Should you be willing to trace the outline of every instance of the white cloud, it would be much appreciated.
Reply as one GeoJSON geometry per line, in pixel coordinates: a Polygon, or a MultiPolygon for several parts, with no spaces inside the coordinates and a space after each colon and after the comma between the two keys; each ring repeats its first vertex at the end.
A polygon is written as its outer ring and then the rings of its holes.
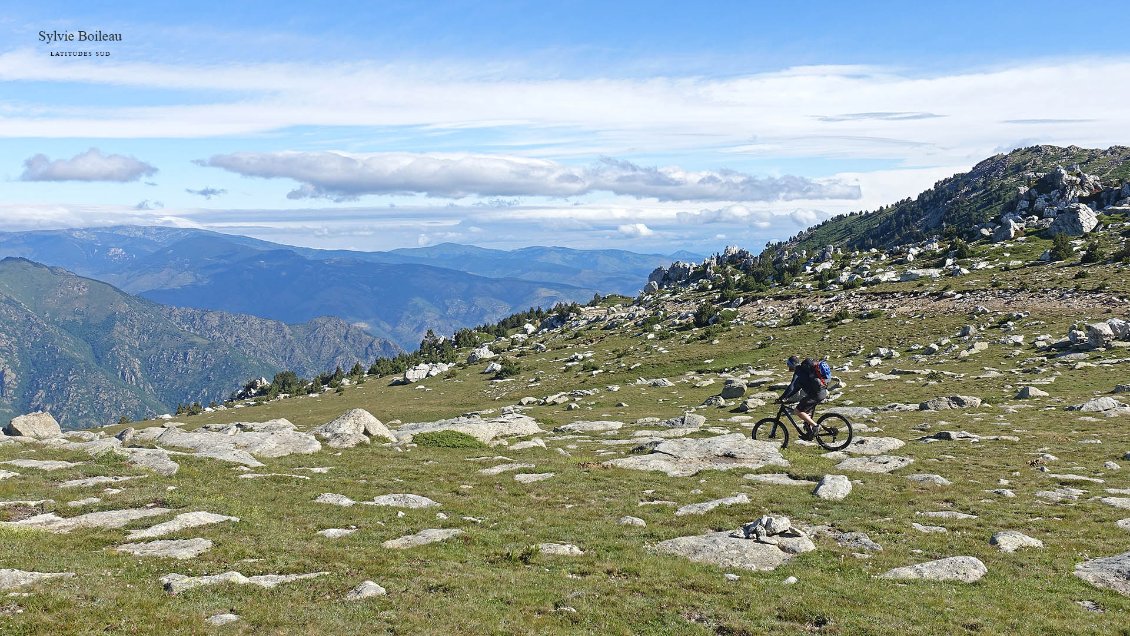
{"type": "Polygon", "coordinates": [[[186,96],[185,102],[142,107],[125,104],[63,107],[45,102],[0,100],[0,137],[202,137],[259,133],[301,126],[416,127],[426,131],[516,130],[507,140],[517,154],[550,138],[554,156],[644,154],[648,152],[730,148],[762,158],[788,156],[878,157],[903,161],[911,165],[946,165],[984,158],[1000,145],[1032,135],[1021,122],[1039,122],[1039,138],[1045,143],[1103,146],[1128,142],[1130,86],[1109,79],[1130,76],[1130,57],[1030,61],[1001,67],[924,75],[903,69],[847,66],[802,67],[746,76],[617,78],[510,78],[496,71],[423,64],[408,66],[367,62],[330,66],[291,64],[244,64],[215,67],[115,62],[87,66],[53,60],[29,49],[0,54],[0,80],[174,89],[186,96]]]}
{"type": "Polygon", "coordinates": [[[655,232],[643,223],[635,223],[633,224],[624,224],[618,226],[617,231],[622,235],[630,237],[637,238],[652,236],[655,232]]]}
{"type": "MultiPolygon", "coordinates": [[[[433,197],[460,198],[471,195],[498,197],[519,195],[558,197],[576,196],[600,191],[640,198],[654,198],[662,201],[715,200],[760,201],[833,198],[854,199],[861,197],[858,186],[835,181],[818,181],[797,176],[759,177],[730,170],[693,172],[677,167],[643,167],[630,162],[605,158],[593,166],[575,168],[547,160],[505,155],[397,153],[354,154],[338,152],[284,152],[263,153],[245,152],[214,156],[199,164],[220,168],[248,177],[289,178],[302,184],[287,195],[290,199],[321,198],[342,201],[369,194],[421,193],[433,197]]],[[[515,205],[491,205],[498,209],[515,205]]]]}
{"type": "Polygon", "coordinates": [[[677,213],[676,218],[681,223],[711,224],[724,223],[754,226],[760,228],[766,228],[770,226],[772,213],[765,209],[758,210],[742,205],[731,205],[722,208],[712,209],[704,209],[692,212],[688,211],[681,211],[677,213]]]}
{"type": "Polygon", "coordinates": [[[158,170],[151,165],[130,157],[115,154],[105,155],[97,148],[93,148],[70,159],[61,159],[53,161],[43,154],[37,154],[24,161],[25,169],[20,179],[24,181],[106,181],[123,182],[136,181],[143,176],[155,174],[158,170]]]}

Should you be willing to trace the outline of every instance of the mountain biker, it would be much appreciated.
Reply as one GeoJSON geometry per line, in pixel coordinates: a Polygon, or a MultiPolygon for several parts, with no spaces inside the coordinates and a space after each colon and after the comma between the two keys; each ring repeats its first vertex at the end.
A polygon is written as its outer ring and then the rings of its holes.
{"type": "Polygon", "coordinates": [[[816,405],[825,400],[828,395],[827,391],[816,372],[813,360],[809,357],[801,361],[794,355],[788,358],[787,363],[789,370],[793,372],[792,380],[782,396],[778,401],[784,403],[795,394],[803,392],[797,405],[795,411],[799,418],[805,422],[806,430],[800,439],[813,440],[816,429],[816,424],[812,417],[814,413],[816,405]]]}

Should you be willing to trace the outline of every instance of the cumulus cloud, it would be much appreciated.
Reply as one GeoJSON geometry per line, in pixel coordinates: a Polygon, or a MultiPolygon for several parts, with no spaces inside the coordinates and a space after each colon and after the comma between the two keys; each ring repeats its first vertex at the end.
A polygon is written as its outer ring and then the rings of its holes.
{"type": "Polygon", "coordinates": [[[770,227],[772,214],[767,210],[755,210],[742,205],[732,205],[721,208],[711,209],[704,209],[696,211],[681,211],[676,214],[677,221],[686,224],[715,224],[720,223],[746,225],[761,228],[770,227]]]}
{"type": "Polygon", "coordinates": [[[133,209],[140,211],[144,211],[164,208],[164,204],[162,202],[158,201],[143,200],[136,205],[133,209]]]}
{"type": "Polygon", "coordinates": [[[195,190],[186,188],[185,191],[190,194],[201,196],[209,200],[227,193],[226,189],[219,189],[208,187],[206,187],[198,190],[195,190]]]}
{"type": "Polygon", "coordinates": [[[600,192],[666,201],[722,200],[757,201],[808,199],[859,199],[860,187],[833,180],[821,181],[796,176],[760,177],[732,170],[690,171],[677,167],[650,167],[608,158],[586,167],[568,166],[547,160],[508,155],[400,153],[351,154],[339,152],[286,152],[263,153],[247,152],[214,156],[198,164],[224,169],[244,176],[266,178],[289,178],[301,184],[287,195],[290,199],[325,198],[338,201],[353,200],[362,195],[420,193],[433,197],[459,198],[471,195],[498,197],[513,196],[568,197],[600,192]]]}
{"type": "Polygon", "coordinates": [[[651,236],[655,232],[643,223],[635,223],[633,224],[624,224],[618,226],[617,231],[622,235],[635,238],[651,236]]]}
{"type": "Polygon", "coordinates": [[[45,154],[37,154],[24,161],[25,169],[20,179],[24,181],[102,181],[127,182],[139,180],[143,176],[153,175],[158,171],[154,166],[131,157],[113,154],[105,155],[97,148],[93,148],[70,159],[50,160],[45,154]]]}

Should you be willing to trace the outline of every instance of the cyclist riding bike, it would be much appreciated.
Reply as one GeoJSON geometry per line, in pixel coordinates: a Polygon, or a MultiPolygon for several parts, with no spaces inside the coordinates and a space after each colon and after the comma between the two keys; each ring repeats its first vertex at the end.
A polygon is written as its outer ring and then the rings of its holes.
{"type": "Polygon", "coordinates": [[[795,410],[799,418],[805,422],[806,430],[801,439],[812,441],[815,434],[816,424],[812,417],[817,404],[827,399],[828,393],[816,371],[814,362],[810,357],[800,361],[796,355],[788,357],[787,364],[789,369],[794,374],[790,383],[778,402],[785,402],[795,395],[801,393],[800,398],[795,410]]]}

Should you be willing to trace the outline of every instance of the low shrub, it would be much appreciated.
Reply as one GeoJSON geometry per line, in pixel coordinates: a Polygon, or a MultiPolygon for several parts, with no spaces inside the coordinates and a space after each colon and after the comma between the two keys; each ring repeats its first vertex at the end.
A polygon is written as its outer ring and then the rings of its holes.
{"type": "Polygon", "coordinates": [[[421,447],[438,448],[470,448],[477,449],[486,448],[485,444],[473,436],[458,431],[448,430],[421,433],[413,436],[412,441],[421,447]]]}

